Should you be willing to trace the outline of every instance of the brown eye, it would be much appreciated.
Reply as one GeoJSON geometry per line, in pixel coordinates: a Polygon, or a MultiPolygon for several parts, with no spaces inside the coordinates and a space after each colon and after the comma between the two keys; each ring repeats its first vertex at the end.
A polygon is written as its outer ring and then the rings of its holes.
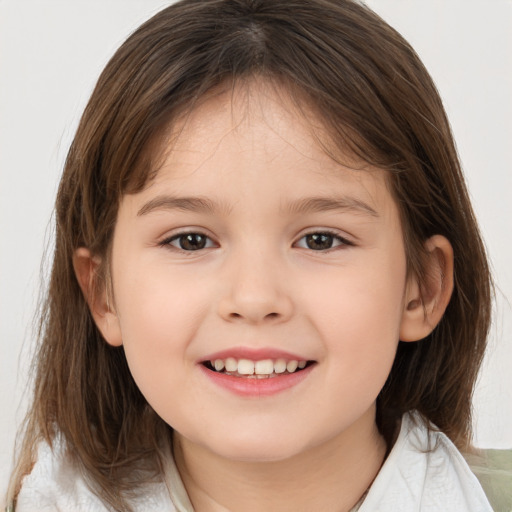
{"type": "Polygon", "coordinates": [[[326,232],[313,232],[302,237],[296,244],[296,246],[305,249],[316,251],[325,251],[339,247],[348,246],[352,246],[353,243],[334,233],[326,232]]]}
{"type": "Polygon", "coordinates": [[[182,236],[178,239],[179,241],[180,248],[184,250],[194,250],[203,249],[206,245],[206,237],[200,234],[193,233],[182,236]]]}
{"type": "Polygon", "coordinates": [[[162,245],[168,245],[184,251],[196,251],[214,246],[213,242],[206,235],[199,233],[187,233],[174,236],[162,242],[162,245]]]}
{"type": "Polygon", "coordinates": [[[305,236],[305,241],[308,248],[314,250],[326,250],[332,248],[334,240],[333,236],[327,233],[316,233],[305,236]]]}

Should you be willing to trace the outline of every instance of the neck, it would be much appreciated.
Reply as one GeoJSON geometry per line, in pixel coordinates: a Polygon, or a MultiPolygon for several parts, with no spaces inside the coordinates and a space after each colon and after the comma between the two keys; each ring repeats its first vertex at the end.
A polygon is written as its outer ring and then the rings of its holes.
{"type": "Polygon", "coordinates": [[[386,445],[375,424],[375,410],[373,407],[342,433],[320,445],[285,460],[266,462],[248,462],[225,459],[203,447],[195,445],[179,435],[174,436],[174,449],[177,465],[195,511],[200,512],[232,512],[242,510],[246,512],[294,512],[298,510],[321,510],[327,512],[347,512],[355,505],[374,480],[384,460],[386,445]]]}

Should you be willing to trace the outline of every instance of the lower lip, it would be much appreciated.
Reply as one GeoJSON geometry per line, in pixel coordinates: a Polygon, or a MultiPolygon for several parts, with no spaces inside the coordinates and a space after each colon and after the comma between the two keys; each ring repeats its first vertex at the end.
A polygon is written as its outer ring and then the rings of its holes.
{"type": "Polygon", "coordinates": [[[249,378],[233,376],[211,370],[200,364],[199,366],[202,372],[215,384],[239,396],[255,398],[270,396],[280,393],[297,385],[305,379],[311,372],[315,365],[313,364],[299,371],[289,374],[282,374],[276,377],[266,378],[249,378]]]}

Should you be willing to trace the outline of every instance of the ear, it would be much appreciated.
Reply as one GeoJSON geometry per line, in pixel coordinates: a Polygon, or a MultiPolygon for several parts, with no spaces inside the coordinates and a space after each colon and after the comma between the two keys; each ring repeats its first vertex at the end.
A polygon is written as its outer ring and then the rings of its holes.
{"type": "Polygon", "coordinates": [[[400,331],[400,341],[418,341],[429,335],[439,323],[449,303],[453,289],[453,250],[449,241],[444,236],[436,235],[426,241],[425,246],[427,253],[427,267],[425,271],[425,283],[420,284],[417,276],[411,276],[407,283],[404,306],[400,331]]]}
{"type": "Polygon", "coordinates": [[[84,248],[78,248],[75,252],[73,258],[73,264],[75,273],[80,287],[96,324],[105,340],[112,346],[122,346],[122,339],[120,325],[116,312],[110,304],[106,284],[98,282],[98,270],[101,263],[101,259],[92,255],[88,249],[84,248]]]}

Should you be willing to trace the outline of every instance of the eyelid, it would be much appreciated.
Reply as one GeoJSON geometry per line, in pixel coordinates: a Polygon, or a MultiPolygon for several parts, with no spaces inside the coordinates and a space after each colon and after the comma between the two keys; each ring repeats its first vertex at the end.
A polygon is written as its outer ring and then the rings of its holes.
{"type": "Polygon", "coordinates": [[[338,245],[324,250],[318,250],[310,249],[307,247],[300,247],[314,252],[321,253],[327,253],[336,250],[340,247],[348,247],[355,246],[355,243],[346,236],[337,231],[330,229],[324,229],[321,228],[317,229],[312,229],[305,232],[300,236],[294,244],[295,247],[299,242],[309,235],[320,234],[330,235],[335,239],[342,243],[338,245]]]}
{"type": "Polygon", "coordinates": [[[211,249],[212,246],[202,248],[195,251],[191,251],[185,250],[181,248],[171,244],[171,242],[177,240],[181,237],[191,234],[199,235],[203,236],[211,242],[213,243],[213,246],[218,247],[218,243],[214,239],[214,238],[206,233],[204,229],[196,228],[189,228],[171,234],[166,236],[157,243],[158,246],[179,252],[185,254],[189,255],[194,253],[203,251],[206,249],[211,249]]]}

